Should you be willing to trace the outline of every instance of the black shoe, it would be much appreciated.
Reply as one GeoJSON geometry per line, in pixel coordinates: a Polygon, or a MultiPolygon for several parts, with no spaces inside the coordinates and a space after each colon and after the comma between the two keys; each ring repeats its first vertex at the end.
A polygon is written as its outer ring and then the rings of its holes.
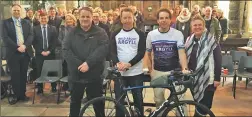
{"type": "Polygon", "coordinates": [[[37,94],[43,94],[43,89],[39,88],[37,92],[37,94]]]}
{"type": "Polygon", "coordinates": [[[56,93],[57,92],[56,88],[53,88],[50,90],[54,93],[56,93]]]}

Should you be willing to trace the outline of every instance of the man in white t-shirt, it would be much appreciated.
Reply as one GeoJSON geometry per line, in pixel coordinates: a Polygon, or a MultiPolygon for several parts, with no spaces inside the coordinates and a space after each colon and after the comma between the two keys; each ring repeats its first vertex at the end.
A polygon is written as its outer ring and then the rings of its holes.
{"type": "MultiPolygon", "coordinates": [[[[126,87],[130,86],[131,87],[139,86],[143,86],[143,62],[142,60],[144,56],[146,48],[146,38],[144,32],[134,28],[134,18],[133,11],[129,8],[125,8],[121,11],[120,18],[122,25],[122,29],[116,30],[116,31],[112,33],[110,41],[111,57],[111,58],[113,62],[118,68],[118,69],[121,73],[122,77],[122,83],[115,79],[115,96],[117,100],[120,99],[120,103],[123,104],[124,102],[125,96],[123,92],[123,85],[126,87]]],[[[141,115],[143,115],[143,104],[142,89],[133,89],[132,91],[134,102],[134,106],[138,108],[140,112],[141,115]]],[[[124,113],[117,109],[116,112],[116,116],[124,116],[124,113]]]]}
{"type": "MultiPolygon", "coordinates": [[[[184,45],[184,39],[183,34],[179,31],[175,29],[170,27],[171,19],[171,14],[169,10],[167,9],[160,9],[157,14],[157,21],[159,25],[159,28],[152,31],[148,33],[147,39],[146,42],[146,54],[150,64],[148,64],[148,68],[151,74],[151,78],[153,82],[154,79],[160,78],[158,77],[169,75],[171,70],[175,70],[177,68],[181,68],[181,69],[183,73],[187,73],[188,72],[187,68],[187,60],[184,45]]],[[[160,107],[165,100],[164,95],[164,89],[160,88],[154,88],[154,100],[156,104],[156,107],[160,107]]]]}

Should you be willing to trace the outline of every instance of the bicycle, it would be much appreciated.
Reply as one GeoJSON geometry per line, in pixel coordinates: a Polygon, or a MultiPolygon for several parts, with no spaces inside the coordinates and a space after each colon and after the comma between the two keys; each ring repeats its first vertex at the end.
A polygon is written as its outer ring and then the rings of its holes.
{"type": "MultiPolygon", "coordinates": [[[[167,76],[167,78],[166,82],[162,84],[158,84],[147,86],[138,86],[134,87],[126,88],[123,89],[125,94],[126,94],[127,104],[125,106],[119,103],[119,101],[114,99],[115,98],[107,97],[98,97],[91,100],[84,104],[84,105],[81,109],[79,116],[89,116],[91,110],[90,110],[89,106],[91,106],[95,103],[102,101],[104,102],[109,101],[113,103],[112,107],[116,107],[113,109],[116,111],[115,108],[120,109],[120,110],[124,112],[125,116],[144,116],[139,114],[138,109],[134,108],[130,103],[129,98],[127,91],[135,89],[144,88],[165,88],[170,90],[170,95],[167,99],[160,107],[149,114],[148,117],[161,116],[193,116],[191,115],[187,115],[184,113],[188,112],[188,114],[196,112],[195,108],[199,109],[207,114],[206,115],[206,116],[215,117],[214,113],[209,109],[205,106],[197,102],[190,100],[186,100],[180,101],[178,97],[178,95],[184,94],[187,90],[187,89],[192,87],[193,83],[193,78],[200,72],[203,67],[202,65],[199,69],[192,73],[188,74],[184,74],[180,71],[172,71],[171,74],[167,76]],[[177,92],[175,88],[176,85],[182,85],[184,86],[183,90],[177,92]],[[194,108],[189,108],[191,107],[186,105],[191,105],[195,106],[194,108]],[[183,107],[185,107],[190,111],[185,111],[183,107]],[[128,111],[126,107],[126,106],[128,107],[128,111]],[[194,110],[192,112],[190,109],[194,110]],[[175,112],[173,112],[174,108],[175,112]]],[[[111,67],[107,69],[111,75],[112,74],[115,78],[120,79],[121,75],[119,71],[115,68],[111,67]]],[[[115,114],[115,112],[110,108],[103,108],[105,109],[104,113],[106,114],[109,110],[109,114],[115,114]]],[[[105,103],[105,106],[110,104],[105,103]]],[[[94,115],[90,115],[95,117],[95,112],[94,115]]],[[[104,115],[107,116],[112,116],[110,115],[104,115]]],[[[120,97],[119,100],[121,99],[120,97]]],[[[116,115],[111,115],[114,116],[116,115]]]]}

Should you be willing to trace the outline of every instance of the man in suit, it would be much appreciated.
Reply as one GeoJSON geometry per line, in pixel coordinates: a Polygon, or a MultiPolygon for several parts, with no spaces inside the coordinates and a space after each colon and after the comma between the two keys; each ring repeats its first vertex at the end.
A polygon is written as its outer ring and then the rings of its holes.
{"type": "Polygon", "coordinates": [[[56,27],[57,33],[59,32],[59,28],[61,24],[62,20],[59,16],[56,16],[56,11],[54,7],[50,7],[49,12],[49,19],[48,24],[56,27]]]}
{"type": "Polygon", "coordinates": [[[109,27],[109,26],[100,22],[100,14],[98,12],[94,12],[93,15],[93,23],[106,31],[107,35],[110,36],[109,27]]]}
{"type": "Polygon", "coordinates": [[[9,65],[11,80],[13,90],[18,101],[20,100],[27,101],[29,98],[25,95],[26,89],[26,85],[27,75],[28,65],[31,57],[33,56],[32,47],[31,47],[33,39],[32,29],[31,25],[27,20],[21,19],[20,15],[21,13],[21,6],[17,4],[13,4],[11,9],[12,11],[12,17],[3,21],[3,39],[4,43],[6,46],[6,56],[8,67],[9,65]]]}
{"type": "MultiPolygon", "coordinates": [[[[57,41],[57,32],[55,27],[48,24],[48,17],[46,13],[41,13],[39,18],[40,24],[41,25],[35,26],[33,31],[34,37],[33,46],[35,50],[35,54],[37,69],[37,77],[40,77],[44,60],[51,60],[55,59],[55,48],[57,41]]],[[[38,89],[37,94],[43,93],[43,86],[42,84],[38,84],[38,89]]],[[[51,84],[52,88],[52,92],[56,92],[56,83],[53,83],[51,84]]]]}

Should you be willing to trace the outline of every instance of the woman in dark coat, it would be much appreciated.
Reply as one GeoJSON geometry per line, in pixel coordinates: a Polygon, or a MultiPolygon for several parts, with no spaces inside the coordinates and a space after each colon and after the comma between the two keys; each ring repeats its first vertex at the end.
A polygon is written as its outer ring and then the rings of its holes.
{"type": "Polygon", "coordinates": [[[222,32],[221,36],[220,41],[225,41],[228,35],[228,22],[226,18],[224,17],[223,12],[221,9],[218,9],[217,12],[217,19],[219,20],[221,27],[222,32]]]}
{"type": "Polygon", "coordinates": [[[176,24],[175,28],[183,33],[184,38],[184,42],[185,42],[187,38],[190,34],[191,30],[190,32],[190,22],[191,14],[188,9],[189,8],[183,8],[182,11],[181,11],[179,16],[177,17],[176,24]]]}

